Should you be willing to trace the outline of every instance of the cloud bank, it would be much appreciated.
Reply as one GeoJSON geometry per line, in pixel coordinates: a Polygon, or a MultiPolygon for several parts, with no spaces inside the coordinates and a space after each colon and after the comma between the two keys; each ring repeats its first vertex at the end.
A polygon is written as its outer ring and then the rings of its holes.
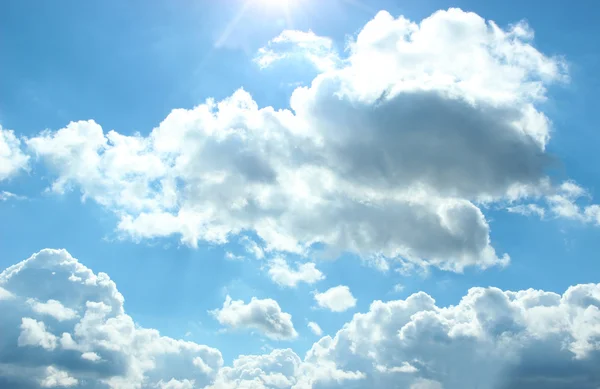
{"type": "MultiPolygon", "coordinates": [[[[290,349],[276,349],[267,354],[238,356],[230,366],[225,366],[219,350],[206,346],[162,336],[156,330],[139,327],[124,309],[124,298],[107,274],[93,272],[63,250],[46,249],[0,273],[0,310],[4,313],[0,318],[0,386],[24,388],[53,387],[101,388],[222,389],[234,388],[271,389],[375,388],[514,389],[596,389],[600,383],[600,284],[574,285],[562,294],[537,290],[505,291],[495,288],[472,288],[456,306],[440,307],[424,292],[415,293],[403,300],[373,302],[367,312],[357,314],[333,336],[324,336],[313,345],[303,359],[290,349]],[[32,301],[44,302],[46,308],[37,310],[32,301]]],[[[218,314],[231,325],[255,325],[267,335],[294,332],[291,322],[277,319],[287,315],[276,309],[261,309],[262,306],[280,306],[273,300],[253,300],[248,304],[228,299],[218,314]]],[[[310,330],[318,335],[321,328],[310,322],[310,330]]]]}

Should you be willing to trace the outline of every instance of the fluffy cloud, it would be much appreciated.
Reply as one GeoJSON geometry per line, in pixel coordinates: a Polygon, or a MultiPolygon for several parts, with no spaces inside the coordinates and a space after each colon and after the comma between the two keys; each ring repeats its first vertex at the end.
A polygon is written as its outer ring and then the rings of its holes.
{"type": "MultiPolygon", "coordinates": [[[[532,46],[533,31],[522,22],[503,29],[473,13],[452,9],[438,12],[418,23],[382,11],[349,42],[348,56],[319,73],[310,86],[296,89],[291,96],[289,109],[260,108],[247,92],[240,90],[222,101],[209,100],[192,109],[175,109],[147,136],[106,132],[94,121],[74,122],[57,131],[45,132],[27,141],[29,148],[57,174],[51,188],[59,193],[71,188],[115,211],[120,216],[119,230],[135,239],[179,235],[186,244],[195,245],[200,241],[221,243],[244,231],[252,231],[265,243],[264,249],[306,254],[314,247],[325,247],[327,256],[349,251],[364,257],[374,256],[405,266],[434,266],[458,272],[469,266],[485,267],[508,264],[509,256],[496,253],[490,242],[489,226],[477,204],[527,197],[543,180],[550,159],[544,151],[551,135],[549,121],[535,105],[546,98],[547,85],[567,77],[561,60],[547,57],[532,46]]],[[[285,32],[276,40],[302,48],[331,49],[329,41],[309,33],[285,32]]]]}
{"type": "Polygon", "coordinates": [[[46,370],[47,375],[42,381],[41,379],[40,385],[45,388],[62,387],[69,387],[77,385],[79,382],[78,380],[70,376],[67,372],[63,371],[57,369],[52,366],[48,366],[46,370]]]}
{"type": "MultiPolygon", "coordinates": [[[[0,124],[0,181],[10,178],[17,174],[18,172],[27,168],[29,160],[29,157],[21,149],[21,141],[15,136],[13,131],[5,129],[0,124]]],[[[3,191],[0,195],[0,200],[6,192],[3,191]]]]}
{"type": "Polygon", "coordinates": [[[31,305],[33,311],[41,315],[47,315],[51,316],[60,321],[71,320],[77,317],[77,314],[75,310],[65,307],[58,301],[54,300],[49,300],[45,303],[39,302],[33,299],[30,299],[26,302],[31,305]]]}
{"type": "Polygon", "coordinates": [[[231,367],[223,369],[214,388],[266,388],[363,389],[376,387],[422,389],[544,389],[597,388],[600,382],[597,366],[600,361],[600,283],[572,286],[563,295],[535,290],[513,292],[490,288],[472,288],[457,306],[438,307],[430,296],[421,292],[402,300],[385,302],[374,301],[368,313],[358,314],[333,337],[326,336],[314,344],[303,360],[288,351],[276,351],[266,356],[244,356],[231,367]],[[266,377],[278,376],[279,385],[271,384],[266,377]],[[277,358],[279,363],[264,363],[277,358]]]}
{"type": "Polygon", "coordinates": [[[45,323],[29,318],[22,318],[21,329],[21,333],[18,339],[18,346],[22,347],[25,346],[38,346],[48,350],[55,350],[57,343],[57,337],[46,330],[45,323]]]}
{"type": "Polygon", "coordinates": [[[323,71],[333,70],[340,64],[341,60],[337,54],[333,51],[334,44],[330,38],[318,36],[312,31],[305,32],[296,30],[286,30],[270,41],[266,47],[259,49],[258,53],[254,60],[262,69],[270,66],[274,63],[283,59],[298,58],[306,59],[314,65],[318,70],[323,71]]]}
{"type": "Polygon", "coordinates": [[[307,326],[311,331],[314,334],[318,336],[321,336],[323,332],[319,325],[317,323],[313,322],[309,322],[307,326]]]}
{"type": "Polygon", "coordinates": [[[21,388],[77,386],[83,388],[156,388],[161,383],[177,380],[190,380],[203,387],[212,381],[223,363],[220,351],[206,346],[161,336],[156,330],[138,327],[123,309],[123,298],[113,281],[104,273],[95,274],[63,250],[44,250],[0,273],[0,288],[10,294],[11,299],[0,299],[0,376],[0,387],[16,387],[21,388]]]}
{"type": "Polygon", "coordinates": [[[220,324],[225,325],[234,329],[256,329],[268,337],[275,340],[287,340],[295,338],[298,334],[294,328],[291,315],[282,311],[278,303],[272,299],[262,299],[252,298],[250,302],[246,304],[241,300],[232,300],[230,296],[227,296],[222,308],[211,311],[220,324]]]}
{"type": "MultiPolygon", "coordinates": [[[[106,273],[94,274],[63,250],[45,250],[0,273],[0,286],[14,297],[0,301],[0,308],[4,314],[0,318],[0,386],[26,388],[75,386],[85,388],[234,389],[363,389],[377,387],[423,389],[572,389],[596,389],[600,384],[600,284],[573,285],[563,295],[537,290],[505,291],[495,288],[473,288],[455,306],[439,307],[429,295],[420,291],[403,300],[373,302],[368,312],[357,314],[333,336],[325,336],[315,343],[302,359],[291,349],[277,349],[265,355],[238,356],[230,366],[224,366],[219,351],[206,346],[160,336],[157,331],[136,326],[123,309],[123,298],[106,273]],[[54,300],[78,313],[78,318],[61,321],[51,315],[35,312],[29,299],[40,301],[54,300]]],[[[244,311],[251,304],[241,304],[244,311]]]]}
{"type": "Polygon", "coordinates": [[[341,286],[333,287],[322,293],[315,293],[314,298],[318,305],[320,307],[328,309],[334,312],[343,312],[355,306],[357,301],[352,294],[348,286],[339,285],[341,286]]]}
{"type": "Polygon", "coordinates": [[[268,273],[272,280],[280,286],[295,287],[301,282],[309,284],[313,284],[325,278],[322,272],[317,269],[314,263],[297,264],[296,269],[291,268],[285,260],[281,258],[276,258],[270,262],[268,273]]]}
{"type": "Polygon", "coordinates": [[[94,362],[101,360],[101,357],[97,354],[94,352],[86,352],[81,355],[82,360],[83,359],[88,360],[94,362]]]}
{"type": "MultiPolygon", "coordinates": [[[[561,184],[555,192],[545,197],[546,207],[553,216],[558,217],[572,219],[593,224],[600,225],[600,206],[596,204],[580,205],[581,199],[591,197],[584,188],[571,181],[568,181],[561,184]]],[[[527,204],[528,207],[536,207],[541,208],[537,204],[527,204]]],[[[548,212],[542,211],[539,215],[542,217],[548,212]]]]}
{"type": "Polygon", "coordinates": [[[158,385],[158,389],[193,389],[194,387],[194,381],[186,380],[179,381],[174,379],[171,379],[171,380],[165,383],[165,382],[160,381],[158,385]]]}

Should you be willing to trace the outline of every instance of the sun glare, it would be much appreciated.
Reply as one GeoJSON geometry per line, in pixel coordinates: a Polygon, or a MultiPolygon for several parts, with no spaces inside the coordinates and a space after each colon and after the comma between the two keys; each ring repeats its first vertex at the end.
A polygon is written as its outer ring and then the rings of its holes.
{"type": "Polygon", "coordinates": [[[295,7],[300,0],[257,0],[260,4],[261,2],[263,6],[275,9],[279,8],[287,12],[289,12],[291,8],[295,7]]]}
{"type": "Polygon", "coordinates": [[[259,0],[269,5],[278,6],[288,6],[300,0],[259,0]]]}

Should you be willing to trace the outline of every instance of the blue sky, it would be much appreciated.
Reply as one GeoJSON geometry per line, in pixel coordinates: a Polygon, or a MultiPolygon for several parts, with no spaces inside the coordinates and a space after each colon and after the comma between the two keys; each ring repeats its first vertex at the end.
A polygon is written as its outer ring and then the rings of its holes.
{"type": "MultiPolygon", "coordinates": [[[[600,377],[589,369],[600,355],[599,229],[598,120],[595,109],[600,53],[595,2],[582,0],[577,7],[564,1],[494,2],[464,1],[252,0],[152,2],[136,1],[53,2],[5,1],[0,4],[0,131],[0,216],[0,270],[50,248],[28,262],[48,271],[0,275],[0,309],[17,313],[0,324],[0,382],[20,387],[297,388],[371,387],[430,388],[521,387],[531,367],[494,354],[481,368],[481,377],[457,378],[463,367],[451,365],[456,358],[475,358],[509,321],[520,330],[505,330],[519,347],[507,353],[529,358],[548,372],[563,364],[565,387],[598,387],[600,377]],[[107,290],[72,289],[81,299],[60,301],[69,282],[43,279],[60,273],[53,257],[108,275],[124,298],[125,315],[141,329],[155,329],[168,339],[185,339],[171,364],[186,367],[193,349],[209,367],[191,375],[161,367],[162,356],[149,357],[156,366],[142,369],[139,355],[129,354],[123,372],[101,368],[117,361],[75,327],[92,309],[84,301],[105,301],[116,312],[122,303],[103,297],[107,290]],[[398,333],[415,327],[414,340],[433,330],[418,315],[435,314],[440,326],[459,322],[465,312],[475,312],[480,328],[467,347],[448,328],[454,354],[397,343],[398,333]],[[528,305],[532,288],[560,300],[543,314],[528,305]],[[77,348],[42,342],[69,329],[80,338],[77,348]],[[90,366],[78,367],[65,360],[67,351],[99,356],[90,366]],[[359,344],[386,342],[388,352],[347,351],[349,341],[359,344]],[[405,319],[378,317],[377,299],[405,319]],[[22,363],[40,347],[48,354],[41,363],[22,363]],[[389,320],[376,341],[360,325],[374,327],[389,320]],[[570,347],[561,349],[549,334],[555,330],[570,347]],[[294,362],[294,373],[278,368],[280,359],[294,362]],[[261,367],[252,374],[239,371],[244,363],[261,367]],[[323,333],[313,333],[307,323],[316,322],[323,333]],[[435,299],[434,309],[419,291],[435,299]],[[70,308],[79,314],[62,320],[70,308]],[[213,349],[207,358],[199,345],[213,349]],[[439,371],[455,368],[457,377],[439,371]],[[514,377],[505,383],[497,375],[514,377]]],[[[532,385],[549,385],[543,372],[532,385]]]]}

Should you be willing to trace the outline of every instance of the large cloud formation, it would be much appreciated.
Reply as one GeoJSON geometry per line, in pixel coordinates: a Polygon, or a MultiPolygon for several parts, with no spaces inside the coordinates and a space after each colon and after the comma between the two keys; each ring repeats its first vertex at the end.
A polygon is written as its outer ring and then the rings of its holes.
{"type": "MultiPolygon", "coordinates": [[[[123,309],[124,299],[109,276],[103,273],[95,274],[63,250],[46,249],[0,273],[0,387],[31,388],[44,387],[178,389],[338,389],[403,388],[418,389],[597,389],[600,382],[600,284],[573,285],[562,295],[537,290],[503,291],[496,288],[472,288],[456,306],[438,307],[429,295],[420,291],[403,300],[372,303],[368,312],[357,314],[333,336],[323,336],[302,358],[290,349],[275,349],[270,354],[238,356],[230,366],[224,366],[220,351],[210,347],[162,336],[155,330],[138,327],[123,309]]],[[[265,322],[273,316],[270,310],[255,310],[254,321],[265,322]]]]}
{"type": "MultiPolygon", "coordinates": [[[[120,215],[119,230],[137,239],[179,235],[186,244],[195,245],[200,241],[221,243],[244,231],[253,231],[263,240],[264,249],[305,254],[313,247],[325,247],[325,255],[332,256],[348,251],[364,257],[377,257],[386,269],[391,258],[402,267],[433,266],[458,272],[469,266],[487,267],[507,264],[509,256],[497,253],[490,242],[489,225],[477,204],[521,199],[549,187],[545,171],[551,159],[544,151],[550,137],[549,120],[535,105],[546,98],[547,85],[566,79],[565,66],[559,59],[547,57],[532,46],[533,31],[522,22],[503,29],[473,13],[453,9],[437,12],[418,23],[380,11],[349,43],[349,56],[330,61],[308,87],[299,87],[291,94],[290,109],[261,108],[244,89],[219,102],[210,99],[192,109],[175,109],[147,136],[106,132],[94,120],[74,122],[56,131],[47,131],[27,140],[28,147],[57,174],[51,188],[58,193],[74,188],[120,215]]],[[[317,41],[319,52],[334,47],[310,33],[286,32],[263,51],[273,57],[260,63],[265,67],[286,56],[274,51],[280,42],[312,55],[317,41]]]]}
{"type": "Polygon", "coordinates": [[[0,387],[28,388],[51,387],[112,388],[116,389],[139,388],[155,388],[160,382],[180,379],[188,379],[201,387],[212,381],[224,362],[218,350],[205,346],[161,336],[156,330],[140,328],[124,310],[124,299],[109,276],[103,273],[95,274],[63,250],[44,250],[0,273],[0,376],[0,387]]]}

